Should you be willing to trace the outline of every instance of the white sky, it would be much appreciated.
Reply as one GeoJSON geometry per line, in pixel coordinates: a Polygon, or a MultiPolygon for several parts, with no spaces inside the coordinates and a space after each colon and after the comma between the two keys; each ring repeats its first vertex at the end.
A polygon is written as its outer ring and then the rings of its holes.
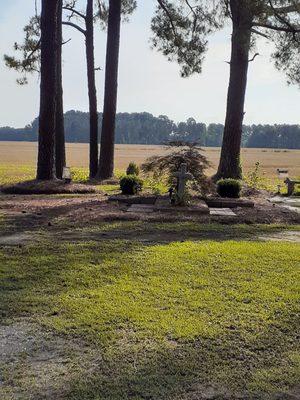
{"type": "MultiPolygon", "coordinates": [[[[146,111],[157,115],[164,114],[177,121],[192,117],[201,122],[224,122],[229,66],[224,62],[230,58],[230,30],[224,30],[211,38],[209,51],[207,55],[202,74],[186,79],[181,78],[176,63],[170,63],[161,55],[150,49],[149,39],[150,35],[150,22],[155,0],[138,0],[138,9],[132,17],[130,24],[123,25],[121,44],[118,112],[137,112],[146,111]]],[[[37,76],[32,76],[28,86],[20,87],[16,84],[16,74],[5,67],[2,54],[13,54],[12,46],[15,41],[22,41],[23,34],[22,29],[34,11],[34,0],[0,0],[0,122],[0,126],[10,126],[21,127],[30,122],[38,115],[39,95],[39,81],[37,76]]],[[[300,123],[299,105],[300,101],[300,92],[298,88],[286,85],[284,75],[275,70],[270,60],[271,47],[262,41],[258,47],[260,55],[250,66],[249,79],[246,101],[245,123],[300,123]]],[[[83,37],[71,28],[65,27],[64,40],[72,37],[72,41],[64,46],[64,93],[65,111],[72,109],[87,111],[87,101],[86,74],[83,37]]],[[[96,64],[104,69],[105,55],[105,34],[96,26],[96,64]]],[[[102,111],[103,87],[103,70],[97,73],[97,85],[99,101],[99,111],[102,111]]]]}

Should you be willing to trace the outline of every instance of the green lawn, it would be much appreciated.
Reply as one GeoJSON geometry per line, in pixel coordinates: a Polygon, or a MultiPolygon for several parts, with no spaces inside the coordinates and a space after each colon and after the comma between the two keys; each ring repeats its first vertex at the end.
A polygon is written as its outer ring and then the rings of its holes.
{"type": "MultiPolygon", "coordinates": [[[[18,165],[14,164],[0,163],[0,185],[7,184],[13,184],[24,181],[29,180],[35,179],[36,173],[36,168],[31,165],[18,165]]],[[[88,168],[72,168],[73,178],[75,182],[88,181],[88,168]]]]}
{"type": "MultiPolygon", "coordinates": [[[[144,399],[167,400],[201,399],[204,393],[213,393],[216,399],[236,399],[243,395],[245,399],[288,399],[300,382],[299,326],[300,298],[300,248],[298,244],[281,242],[219,241],[214,240],[173,242],[166,244],[144,244],[139,241],[114,240],[62,244],[50,242],[17,248],[1,248],[0,253],[0,312],[7,323],[24,316],[69,339],[76,338],[89,345],[94,352],[101,352],[102,360],[93,370],[82,369],[80,376],[71,384],[65,399],[123,400],[128,399],[140,400],[144,399]]],[[[26,385],[17,374],[14,385],[26,385]]],[[[80,366],[80,358],[75,363],[80,366]]]]}
{"type": "MultiPolygon", "coordinates": [[[[7,185],[34,179],[36,174],[35,167],[31,165],[20,165],[0,163],[0,185],[7,185]]],[[[279,183],[281,186],[281,193],[286,194],[286,188],[283,182],[278,179],[274,179],[263,176],[259,176],[255,188],[276,192],[279,183]]],[[[168,187],[162,182],[147,178],[144,187],[147,191],[157,194],[163,193],[167,191],[168,187]]],[[[72,177],[74,182],[79,183],[84,183],[88,181],[89,177],[89,173],[87,168],[79,167],[72,167],[72,177]]],[[[98,188],[110,194],[120,190],[118,185],[102,185],[98,188]]],[[[245,176],[245,182],[252,187],[253,183],[248,176],[245,176]]],[[[116,177],[120,177],[125,171],[116,170],[115,173],[116,177]]],[[[297,186],[295,191],[298,196],[300,195],[300,186],[297,186]]]]}

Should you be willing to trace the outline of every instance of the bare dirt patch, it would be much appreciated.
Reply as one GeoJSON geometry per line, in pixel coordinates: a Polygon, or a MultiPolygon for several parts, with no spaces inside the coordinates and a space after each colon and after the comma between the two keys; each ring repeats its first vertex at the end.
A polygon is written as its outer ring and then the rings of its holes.
{"type": "Polygon", "coordinates": [[[261,240],[268,241],[285,241],[289,242],[300,243],[300,231],[287,231],[283,232],[273,233],[271,235],[269,234],[257,237],[261,240]]]}
{"type": "Polygon", "coordinates": [[[25,319],[22,319],[9,325],[0,325],[0,399],[31,399],[59,399],[64,397],[73,382],[80,379],[102,363],[102,358],[99,349],[91,348],[77,340],[63,337],[43,329],[37,325],[25,319]]]}
{"type": "Polygon", "coordinates": [[[29,233],[19,233],[21,234],[16,233],[16,234],[1,236],[0,237],[0,246],[18,246],[26,244],[33,240],[33,235],[29,233]]]}
{"type": "Polygon", "coordinates": [[[66,184],[65,182],[59,180],[51,181],[39,181],[33,180],[19,183],[13,185],[3,186],[1,189],[2,192],[8,194],[25,194],[23,195],[32,194],[43,194],[47,195],[52,194],[82,194],[97,193],[95,186],[85,184],[71,183],[66,184]]]}

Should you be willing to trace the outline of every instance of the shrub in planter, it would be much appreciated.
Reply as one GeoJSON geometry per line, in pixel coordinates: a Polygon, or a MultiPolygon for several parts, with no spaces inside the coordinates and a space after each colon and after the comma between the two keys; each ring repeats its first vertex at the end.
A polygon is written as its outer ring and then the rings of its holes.
{"type": "Polygon", "coordinates": [[[134,175],[127,175],[123,177],[122,177],[120,181],[120,188],[122,192],[122,194],[129,195],[134,195],[141,191],[143,186],[143,182],[138,176],[134,175]]]}
{"type": "Polygon", "coordinates": [[[217,182],[217,191],[220,196],[226,198],[224,197],[233,198],[239,198],[241,189],[242,188],[241,183],[239,180],[233,179],[227,178],[229,179],[222,179],[217,182]]]}
{"type": "Polygon", "coordinates": [[[140,171],[140,170],[136,163],[132,162],[130,162],[127,168],[126,173],[128,175],[134,175],[138,176],[140,171]]]}

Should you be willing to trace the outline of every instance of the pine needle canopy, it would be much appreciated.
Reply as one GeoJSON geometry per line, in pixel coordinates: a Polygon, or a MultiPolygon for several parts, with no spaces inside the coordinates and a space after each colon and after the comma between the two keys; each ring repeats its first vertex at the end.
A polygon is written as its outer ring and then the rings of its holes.
{"type": "Polygon", "coordinates": [[[208,39],[211,34],[222,28],[230,20],[237,26],[246,25],[251,31],[254,40],[260,36],[275,43],[276,49],[274,56],[277,66],[291,76],[296,72],[300,75],[300,67],[295,65],[299,50],[300,16],[300,0],[170,0],[157,0],[157,7],[151,25],[153,34],[152,41],[152,46],[167,57],[169,61],[175,61],[181,66],[181,75],[185,77],[202,72],[203,63],[208,46],[208,39]],[[293,43],[289,56],[289,43],[293,43]],[[289,63],[287,66],[285,59],[289,63]]]}

